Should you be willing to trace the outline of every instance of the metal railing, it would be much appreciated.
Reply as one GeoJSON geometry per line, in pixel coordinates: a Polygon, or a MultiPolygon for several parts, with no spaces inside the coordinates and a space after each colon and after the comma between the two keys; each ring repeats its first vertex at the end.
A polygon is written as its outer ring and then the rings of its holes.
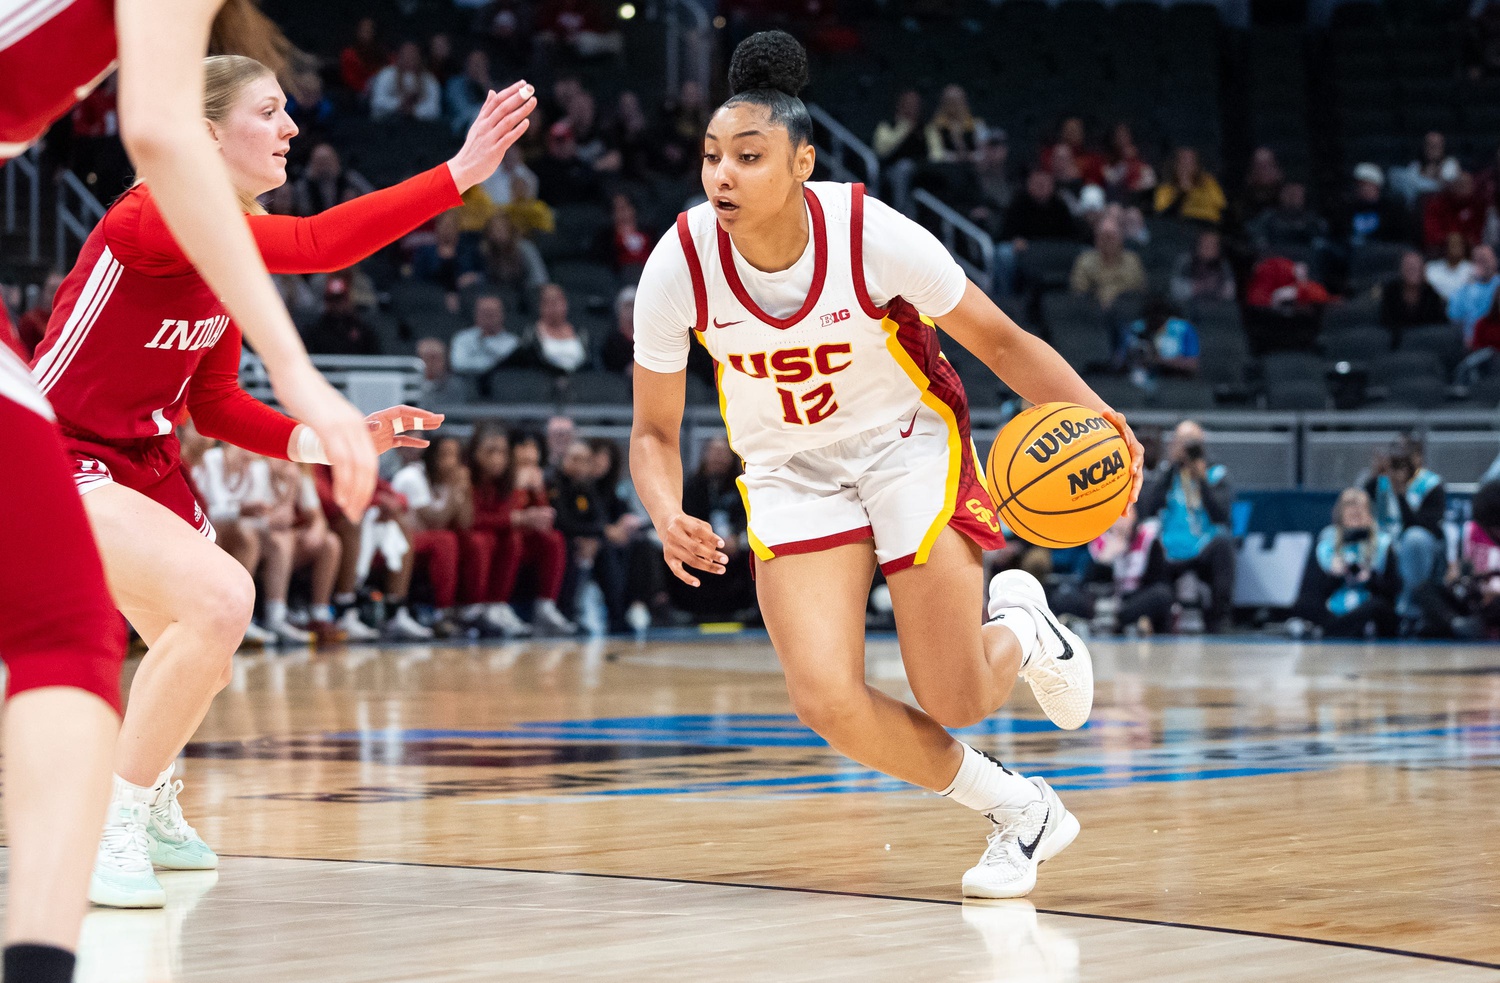
{"type": "Polygon", "coordinates": [[[40,259],[41,211],[41,187],[38,149],[34,147],[7,162],[4,167],[5,221],[5,233],[13,233],[17,230],[18,204],[22,184],[26,197],[26,217],[29,261],[36,264],[40,259]]]}
{"type": "Polygon", "coordinates": [[[62,170],[57,185],[56,216],[56,269],[65,270],[70,266],[70,248],[75,240],[80,247],[99,220],[104,216],[105,209],[83,181],[70,170],[62,170]]]}
{"type": "Polygon", "coordinates": [[[937,234],[949,252],[976,284],[987,293],[993,293],[997,282],[998,260],[994,240],[988,233],[957,211],[924,189],[918,189],[911,193],[918,220],[922,219],[925,211],[937,220],[937,234]]]}
{"type": "Polygon", "coordinates": [[[712,27],[708,11],[696,0],[666,0],[663,6],[663,15],[665,22],[665,60],[666,90],[670,99],[675,99],[683,81],[691,80],[696,82],[705,94],[709,91],[712,51],[712,27]]]}
{"type": "Polygon", "coordinates": [[[808,104],[808,109],[813,121],[818,160],[828,166],[835,180],[846,182],[863,181],[871,194],[881,194],[879,158],[871,148],[827,111],[817,104],[808,104]]]}

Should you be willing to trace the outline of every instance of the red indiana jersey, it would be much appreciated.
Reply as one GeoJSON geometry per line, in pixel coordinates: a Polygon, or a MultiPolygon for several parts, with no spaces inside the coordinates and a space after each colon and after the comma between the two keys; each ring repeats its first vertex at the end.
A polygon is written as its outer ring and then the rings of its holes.
{"type": "MultiPolygon", "coordinates": [[[[57,292],[47,331],[32,360],[32,377],[52,404],[65,435],[97,441],[120,442],[169,435],[188,413],[204,436],[222,439],[262,455],[285,457],[293,422],[244,393],[239,384],[241,336],[220,302],[177,245],[145,185],[137,185],[115,202],[86,240],[78,261],[57,292]]],[[[446,164],[390,188],[368,194],[311,218],[265,215],[247,216],[248,225],[272,273],[327,272],[347,268],[461,201],[446,164]]]]}
{"type": "Polygon", "coordinates": [[[114,0],[0,0],[0,161],[20,154],[108,73],[116,57],[114,0]]]}

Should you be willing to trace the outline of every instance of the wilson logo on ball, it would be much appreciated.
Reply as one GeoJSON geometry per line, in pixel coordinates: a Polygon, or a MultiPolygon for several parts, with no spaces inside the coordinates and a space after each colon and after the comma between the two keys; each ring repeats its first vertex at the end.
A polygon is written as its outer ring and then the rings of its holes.
{"type": "Polygon", "coordinates": [[[1046,463],[1060,450],[1084,435],[1112,428],[1102,417],[1093,417],[1088,419],[1076,422],[1066,420],[1050,431],[1041,435],[1026,448],[1026,453],[1038,463],[1046,463]]]}
{"type": "Polygon", "coordinates": [[[1101,460],[1068,475],[1070,494],[1076,494],[1107,480],[1126,467],[1121,453],[1117,451],[1111,456],[1101,460]]]}

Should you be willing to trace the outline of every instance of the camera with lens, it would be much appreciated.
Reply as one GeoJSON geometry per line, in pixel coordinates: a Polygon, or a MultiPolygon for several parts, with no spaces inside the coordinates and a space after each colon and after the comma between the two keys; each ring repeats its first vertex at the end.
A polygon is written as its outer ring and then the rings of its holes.
{"type": "Polygon", "coordinates": [[[1183,446],[1183,456],[1185,461],[1190,462],[1195,462],[1203,460],[1207,457],[1204,445],[1200,443],[1190,443],[1183,446]]]}

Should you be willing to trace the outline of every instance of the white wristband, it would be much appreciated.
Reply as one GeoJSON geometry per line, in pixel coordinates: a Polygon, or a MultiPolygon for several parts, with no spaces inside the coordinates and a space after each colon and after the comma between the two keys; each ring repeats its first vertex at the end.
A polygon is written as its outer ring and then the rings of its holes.
{"type": "Polygon", "coordinates": [[[294,462],[310,464],[330,464],[321,441],[316,432],[304,424],[299,424],[296,434],[297,438],[296,445],[291,458],[294,462]]]}

